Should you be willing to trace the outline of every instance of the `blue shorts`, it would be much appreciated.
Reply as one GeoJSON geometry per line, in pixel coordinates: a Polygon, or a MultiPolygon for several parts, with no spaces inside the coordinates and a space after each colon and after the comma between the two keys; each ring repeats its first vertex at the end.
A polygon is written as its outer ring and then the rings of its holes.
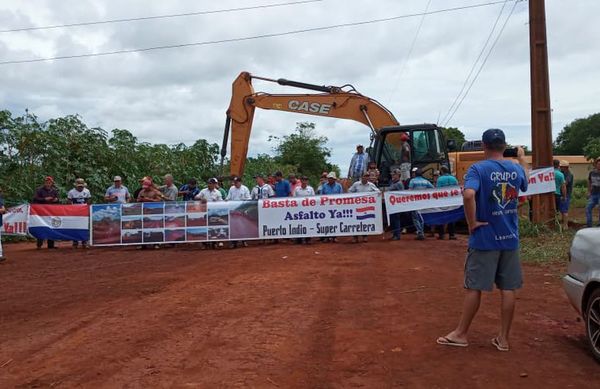
{"type": "Polygon", "coordinates": [[[560,201],[559,208],[560,213],[568,213],[570,205],[570,196],[568,196],[562,201],[560,201]]]}

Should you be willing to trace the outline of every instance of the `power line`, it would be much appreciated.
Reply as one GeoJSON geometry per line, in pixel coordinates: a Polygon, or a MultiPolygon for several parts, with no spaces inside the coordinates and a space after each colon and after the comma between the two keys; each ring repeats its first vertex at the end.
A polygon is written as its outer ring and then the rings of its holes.
{"type": "Polygon", "coordinates": [[[505,0],[491,29],[483,46],[482,47],[469,72],[463,83],[461,88],[459,92],[456,96],[453,102],[444,116],[441,122],[445,122],[455,107],[466,88],[468,83],[485,51],[489,44],[504,11],[506,4],[511,0],[505,0]]]}
{"type": "Polygon", "coordinates": [[[204,46],[246,41],[283,36],[300,34],[309,32],[330,30],[348,27],[372,24],[392,21],[407,18],[426,15],[430,15],[483,7],[502,3],[507,0],[499,0],[490,2],[431,11],[424,13],[408,14],[385,18],[354,22],[311,28],[302,29],[276,33],[271,33],[252,36],[198,42],[157,46],[142,48],[117,50],[104,52],[84,54],[68,55],[20,60],[15,60],[1,61],[0,65],[20,64],[80,58],[85,58],[142,52],[198,46],[204,46]]]}
{"type": "Polygon", "coordinates": [[[258,9],[262,9],[304,4],[324,1],[326,0],[299,0],[295,1],[282,3],[276,3],[253,6],[204,11],[190,12],[184,13],[160,15],[106,20],[54,25],[26,27],[22,27],[3,30],[0,30],[0,33],[7,33],[43,30],[65,28],[95,25],[119,23],[161,19],[193,16],[214,14],[252,10],[258,9]]]}
{"type": "MultiPolygon", "coordinates": [[[[393,87],[390,94],[387,100],[389,104],[398,87],[400,80],[408,62],[413,51],[420,32],[425,20],[426,14],[424,14],[421,19],[414,36],[408,51],[407,55],[406,55],[398,73],[395,82],[393,83],[393,87]]],[[[427,13],[431,4],[432,0],[428,0],[426,7],[424,12],[427,13]]]]}
{"type": "Polygon", "coordinates": [[[478,71],[475,75],[470,84],[468,88],[451,115],[445,123],[444,127],[446,127],[450,121],[454,116],[460,107],[478,78],[500,38],[516,8],[517,4],[523,0],[515,0],[514,4],[510,12],[504,22],[496,38],[491,46],[478,71]]]}

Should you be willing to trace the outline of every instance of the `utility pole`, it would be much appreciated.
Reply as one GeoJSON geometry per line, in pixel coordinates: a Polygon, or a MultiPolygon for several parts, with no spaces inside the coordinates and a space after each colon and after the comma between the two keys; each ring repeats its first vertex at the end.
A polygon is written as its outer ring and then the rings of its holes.
{"type": "MultiPolygon", "coordinates": [[[[552,166],[553,159],[552,148],[552,130],[549,83],[549,75],[547,45],[545,9],[545,0],[529,0],[530,55],[531,81],[531,109],[532,131],[532,169],[552,166]]],[[[537,223],[550,223],[554,221],[555,214],[554,193],[547,193],[533,196],[533,221],[537,223]]]]}

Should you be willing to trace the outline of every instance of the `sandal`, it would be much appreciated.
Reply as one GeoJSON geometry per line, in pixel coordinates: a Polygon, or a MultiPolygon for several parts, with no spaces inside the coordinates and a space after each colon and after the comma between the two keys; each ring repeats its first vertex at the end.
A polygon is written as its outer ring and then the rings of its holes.
{"type": "Polygon", "coordinates": [[[446,337],[441,337],[437,339],[436,343],[442,345],[446,346],[461,347],[468,347],[468,345],[470,344],[461,342],[455,341],[446,337]]]}
{"type": "Polygon", "coordinates": [[[498,351],[507,352],[509,351],[509,347],[507,346],[502,346],[499,341],[497,336],[491,340],[492,345],[496,347],[498,351]]]}

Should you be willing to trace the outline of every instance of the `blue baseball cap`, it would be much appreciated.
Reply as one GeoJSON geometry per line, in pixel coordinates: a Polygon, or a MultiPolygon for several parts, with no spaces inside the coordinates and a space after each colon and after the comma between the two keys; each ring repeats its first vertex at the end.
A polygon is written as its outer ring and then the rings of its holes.
{"type": "Polygon", "coordinates": [[[498,129],[488,129],[483,133],[482,138],[482,142],[485,144],[495,144],[502,143],[502,144],[506,143],[505,139],[505,135],[502,130],[498,129]]]}

